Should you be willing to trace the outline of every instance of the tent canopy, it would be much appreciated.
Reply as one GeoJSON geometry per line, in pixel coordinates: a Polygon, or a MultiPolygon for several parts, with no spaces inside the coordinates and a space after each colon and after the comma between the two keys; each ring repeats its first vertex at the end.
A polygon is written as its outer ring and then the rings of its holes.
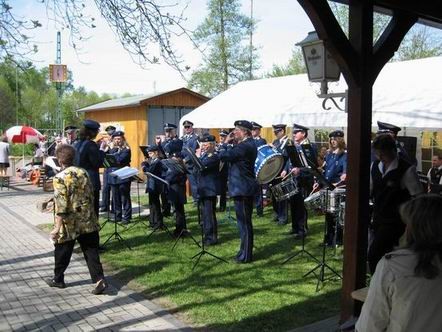
{"type": "MultiPolygon", "coordinates": [[[[314,128],[334,128],[347,126],[347,114],[333,107],[328,111],[322,109],[322,99],[318,98],[319,84],[310,84],[306,74],[297,75],[240,82],[183,117],[181,123],[185,120],[191,120],[196,128],[225,128],[232,127],[235,120],[245,119],[254,121],[265,127],[269,127],[273,124],[283,123],[289,125],[297,123],[314,128]]],[[[373,127],[377,126],[376,121],[389,122],[404,128],[416,128],[430,130],[437,130],[442,128],[442,57],[428,58],[387,64],[381,72],[374,85],[373,96],[373,127]]],[[[330,85],[330,92],[343,92],[348,88],[342,76],[338,83],[330,85]]]]}

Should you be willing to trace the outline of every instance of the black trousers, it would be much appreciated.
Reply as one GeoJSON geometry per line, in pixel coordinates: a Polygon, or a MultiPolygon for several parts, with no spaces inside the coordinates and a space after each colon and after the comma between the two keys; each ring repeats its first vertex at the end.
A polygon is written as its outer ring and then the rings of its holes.
{"type": "Polygon", "coordinates": [[[161,198],[162,212],[165,217],[166,215],[166,217],[171,215],[171,205],[169,201],[168,200],[166,192],[163,191],[160,196],[161,198]]]}
{"type": "Polygon", "coordinates": [[[117,220],[121,220],[128,221],[132,219],[132,206],[130,194],[131,182],[126,182],[119,184],[111,185],[112,194],[114,203],[114,208],[117,220]]]}
{"type": "Polygon", "coordinates": [[[176,219],[176,228],[175,232],[177,232],[178,233],[187,228],[185,215],[184,204],[180,202],[174,202],[175,211],[176,219]]]}
{"type": "Polygon", "coordinates": [[[335,244],[334,242],[335,238],[335,234],[336,234],[336,244],[341,245],[342,245],[343,241],[343,226],[339,223],[337,215],[327,212],[325,215],[326,227],[327,225],[326,239],[327,245],[331,245],[335,244]]]}
{"type": "Polygon", "coordinates": [[[209,242],[213,242],[211,243],[217,242],[217,230],[216,207],[216,196],[211,197],[201,197],[200,200],[201,217],[202,219],[204,234],[204,241],[209,242]]]}
{"type": "Polygon", "coordinates": [[[104,278],[104,275],[102,265],[100,261],[98,249],[99,247],[99,235],[98,231],[90,233],[82,234],[75,240],[55,245],[54,254],[55,263],[54,270],[54,280],[57,282],[64,282],[64,273],[69,265],[74,247],[75,241],[79,242],[82,251],[93,283],[95,283],[104,278]]]}
{"type": "Polygon", "coordinates": [[[254,196],[243,196],[241,197],[234,197],[235,210],[236,214],[237,222],[240,234],[240,248],[238,252],[236,257],[237,261],[244,262],[252,262],[253,239],[253,235],[252,216],[253,208],[254,196]]]}
{"type": "Polygon", "coordinates": [[[387,253],[393,250],[395,246],[399,245],[399,239],[403,234],[405,230],[405,224],[399,223],[393,224],[387,224],[381,225],[374,227],[373,232],[373,239],[368,251],[368,260],[370,272],[373,274],[375,271],[376,266],[380,259],[387,253]]]}
{"type": "Polygon", "coordinates": [[[94,212],[96,213],[97,219],[99,215],[99,208],[100,194],[100,190],[94,190],[94,212]]]}
{"type": "Polygon", "coordinates": [[[307,215],[307,211],[304,204],[304,198],[301,192],[294,195],[289,199],[289,203],[291,214],[292,230],[296,233],[302,235],[306,233],[307,215]]]}
{"type": "Polygon", "coordinates": [[[151,226],[155,227],[162,226],[163,224],[163,215],[161,211],[160,198],[160,194],[156,193],[150,193],[150,191],[148,195],[149,197],[149,207],[150,211],[149,222],[151,226]]]}
{"type": "Polygon", "coordinates": [[[221,212],[226,210],[227,194],[227,179],[226,179],[223,177],[221,177],[220,186],[220,194],[219,205],[219,209],[221,212]]]}

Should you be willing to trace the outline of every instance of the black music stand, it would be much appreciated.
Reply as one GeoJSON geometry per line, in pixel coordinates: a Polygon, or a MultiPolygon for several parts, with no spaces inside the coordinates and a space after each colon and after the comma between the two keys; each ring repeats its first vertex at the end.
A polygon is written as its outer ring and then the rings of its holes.
{"type": "MultiPolygon", "coordinates": [[[[342,280],[342,276],[335,270],[326,263],[326,239],[327,225],[324,220],[324,234],[322,250],[322,258],[314,268],[302,276],[306,277],[311,274],[314,274],[317,279],[316,293],[319,291],[319,284],[331,279],[335,276],[342,280]],[[329,269],[332,273],[332,276],[328,278],[325,278],[325,268],[329,269]],[[319,274],[316,274],[316,270],[320,269],[319,270],[319,274]]],[[[329,205],[328,198],[328,192],[331,188],[326,187],[326,191],[325,210],[327,211],[329,205]]]]}
{"type": "Polygon", "coordinates": [[[138,213],[138,221],[130,223],[132,224],[131,226],[126,228],[125,231],[129,230],[135,227],[140,224],[145,226],[147,229],[148,225],[141,219],[141,203],[140,198],[139,183],[144,181],[138,176],[133,176],[132,178],[131,176],[131,181],[136,181],[137,189],[137,193],[138,213]]]}
{"type": "MultiPolygon", "coordinates": [[[[118,229],[117,225],[118,223],[116,219],[116,214],[114,214],[114,221],[113,219],[114,225],[114,231],[106,240],[101,246],[102,249],[105,249],[104,248],[108,242],[109,242],[113,239],[118,240],[118,242],[125,244],[128,248],[130,251],[131,249],[131,248],[126,242],[122,236],[118,233],[118,229]]],[[[113,197],[114,208],[116,207],[114,194],[113,197]]],[[[119,184],[110,184],[110,187],[116,186],[119,184]]],[[[102,229],[103,228],[105,224],[102,224],[104,225],[100,228],[102,229]]],[[[108,215],[109,217],[109,213],[108,211],[108,215]]],[[[118,175],[117,178],[119,178],[118,175]]]]}
{"type": "Polygon", "coordinates": [[[198,264],[202,256],[206,254],[218,260],[223,262],[228,263],[227,261],[211,253],[205,249],[204,234],[204,227],[202,222],[201,224],[200,206],[200,202],[199,200],[197,204],[198,220],[198,224],[200,225],[201,229],[201,245],[197,244],[200,248],[201,249],[198,253],[191,257],[192,261],[195,257],[196,258],[196,262],[194,264],[192,268],[192,272],[198,264]]]}

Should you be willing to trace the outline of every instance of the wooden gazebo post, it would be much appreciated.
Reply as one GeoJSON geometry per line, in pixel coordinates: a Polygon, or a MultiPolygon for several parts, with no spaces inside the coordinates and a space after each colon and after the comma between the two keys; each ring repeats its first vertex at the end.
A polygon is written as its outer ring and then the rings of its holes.
{"type": "Polygon", "coordinates": [[[353,290],[366,286],[367,231],[369,222],[369,195],[372,107],[372,88],[374,81],[385,64],[394,54],[406,33],[417,20],[417,16],[411,16],[398,12],[393,12],[393,18],[373,48],[373,0],[349,0],[349,38],[346,37],[335,18],[326,0],[297,0],[301,5],[311,20],[318,34],[339,65],[348,85],[348,95],[347,99],[348,111],[348,159],[344,249],[343,282],[341,301],[341,322],[346,321],[354,315],[359,313],[360,307],[356,305],[350,295],[353,290]]]}

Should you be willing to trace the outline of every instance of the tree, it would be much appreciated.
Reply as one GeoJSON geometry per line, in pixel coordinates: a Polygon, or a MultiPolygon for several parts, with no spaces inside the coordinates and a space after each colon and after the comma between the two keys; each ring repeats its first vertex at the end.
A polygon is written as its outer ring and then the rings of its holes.
{"type": "MultiPolygon", "coordinates": [[[[161,57],[169,65],[182,72],[188,69],[181,57],[174,48],[171,39],[175,36],[185,35],[190,36],[187,30],[183,25],[184,19],[182,14],[187,4],[181,5],[173,0],[153,0],[149,1],[139,0],[95,0],[94,3],[103,17],[118,37],[122,46],[131,56],[134,61],[141,65],[159,63],[161,57]],[[170,12],[177,12],[177,15],[170,12]]],[[[17,17],[11,4],[11,0],[0,0],[0,60],[9,57],[18,59],[31,54],[38,50],[30,34],[34,30],[43,26],[38,20],[34,20],[30,17],[26,18],[17,17]]],[[[86,0],[41,0],[40,3],[46,7],[48,18],[61,28],[67,28],[70,32],[69,44],[76,49],[81,49],[82,42],[88,38],[86,30],[96,28],[95,18],[88,15],[89,6],[91,2],[86,0]]]]}
{"type": "Polygon", "coordinates": [[[305,64],[303,57],[302,50],[299,48],[292,50],[292,56],[289,61],[287,65],[278,65],[274,64],[272,70],[265,76],[270,77],[276,77],[306,73],[306,69],[305,64]]]}
{"type": "Polygon", "coordinates": [[[202,24],[198,26],[193,36],[194,40],[203,51],[203,64],[200,69],[194,71],[191,76],[189,83],[190,88],[194,88],[203,94],[213,96],[227,89],[231,85],[250,77],[250,72],[258,68],[256,50],[255,48],[247,43],[250,31],[255,29],[255,21],[240,13],[240,4],[238,0],[209,0],[208,5],[208,15],[202,24]]]}

